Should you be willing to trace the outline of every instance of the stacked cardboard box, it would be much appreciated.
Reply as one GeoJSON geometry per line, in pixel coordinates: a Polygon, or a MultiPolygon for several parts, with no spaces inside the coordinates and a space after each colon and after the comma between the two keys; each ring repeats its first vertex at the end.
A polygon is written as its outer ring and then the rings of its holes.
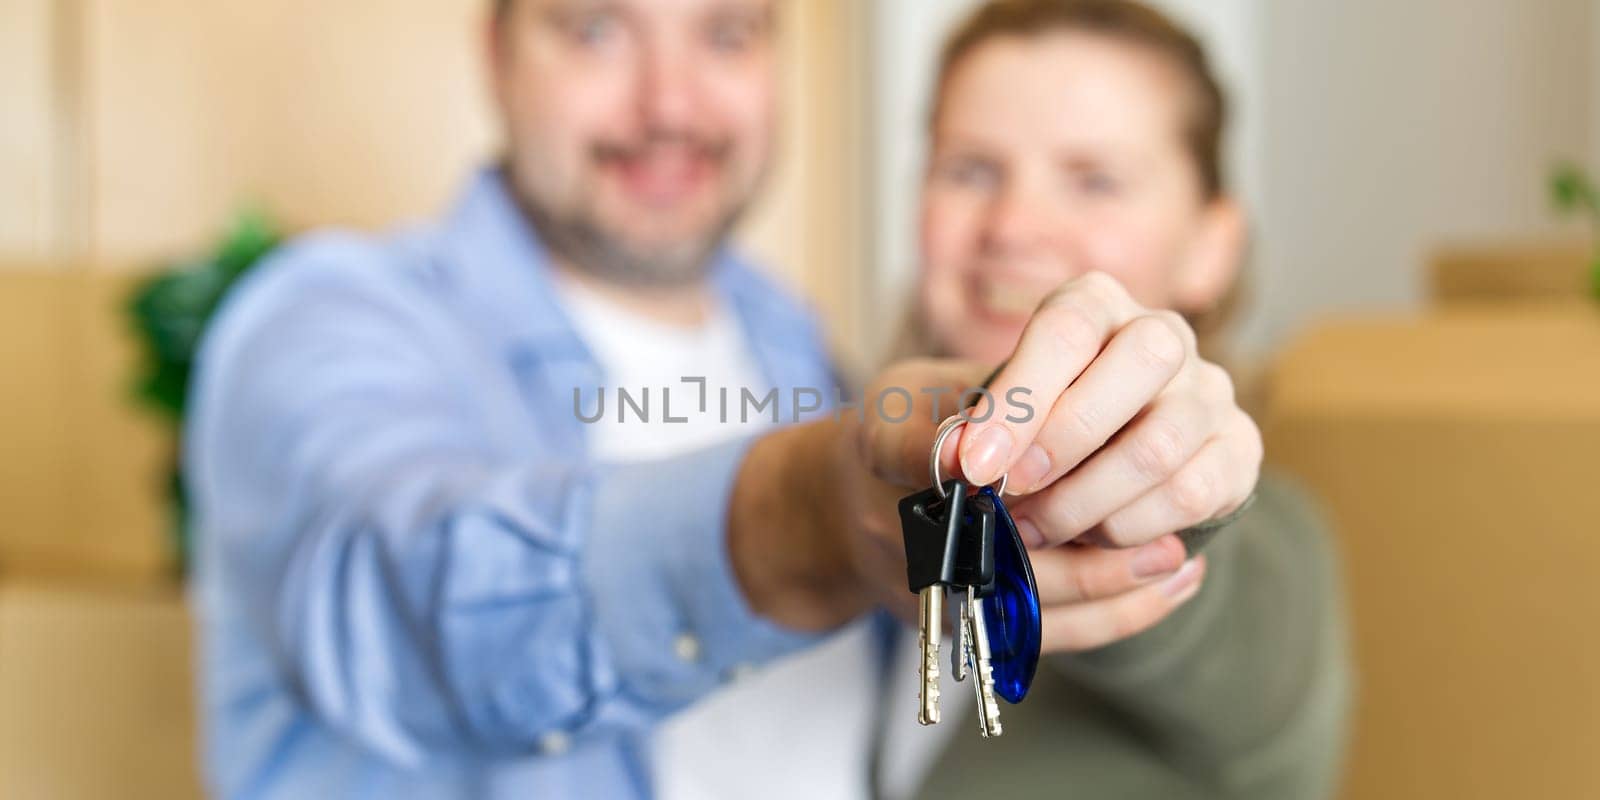
{"type": "Polygon", "coordinates": [[[0,463],[0,638],[0,798],[198,797],[188,621],[175,576],[165,486],[174,450],[170,428],[132,403],[133,340],[121,307],[137,276],[128,272],[0,267],[0,402],[0,440],[7,444],[0,463]]]}
{"type": "Polygon", "coordinates": [[[54,582],[15,581],[0,585],[0,773],[0,798],[200,798],[197,764],[188,616],[177,589],[132,589],[54,582]]]}
{"type": "Polygon", "coordinates": [[[1593,251],[1589,243],[1581,241],[1502,241],[1452,244],[1438,248],[1430,264],[1429,285],[1432,299],[1438,304],[1486,303],[1500,305],[1515,303],[1570,299],[1587,295],[1590,286],[1589,263],[1593,251]]]}
{"type": "Polygon", "coordinates": [[[133,404],[134,341],[124,308],[127,295],[140,276],[124,271],[54,268],[0,267],[0,367],[6,374],[0,385],[0,440],[6,443],[6,457],[0,460],[0,506],[7,510],[0,526],[0,580],[22,577],[85,578],[104,583],[151,585],[171,581],[174,551],[168,535],[167,479],[175,452],[171,432],[161,420],[133,404]]]}
{"type": "Polygon", "coordinates": [[[1321,323],[1286,349],[1276,361],[1266,422],[1269,459],[1297,474],[1319,495],[1336,529],[1349,587],[1360,685],[1345,796],[1356,798],[1600,797],[1600,589],[1600,313],[1600,306],[1573,292],[1536,302],[1449,302],[1415,317],[1354,319],[1321,323]]]}

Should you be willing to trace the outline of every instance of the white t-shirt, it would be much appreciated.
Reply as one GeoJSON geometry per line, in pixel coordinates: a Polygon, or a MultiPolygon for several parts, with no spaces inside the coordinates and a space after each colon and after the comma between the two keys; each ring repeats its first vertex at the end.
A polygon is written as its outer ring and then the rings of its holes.
{"type": "MultiPolygon", "coordinates": [[[[741,678],[664,722],[657,730],[652,753],[655,788],[662,800],[836,800],[865,798],[872,721],[878,710],[876,648],[865,621],[849,625],[820,645],[778,661],[741,678]]],[[[719,304],[700,327],[675,326],[644,318],[572,283],[558,280],[557,290],[574,325],[605,373],[604,415],[585,429],[596,461],[615,463],[660,459],[729,441],[771,425],[770,417],[758,414],[742,421],[736,409],[724,418],[717,398],[724,386],[735,399],[745,386],[759,394],[768,383],[747,344],[745,332],[731,311],[719,304]],[[641,420],[637,405],[618,408],[617,388],[627,389],[636,405],[649,387],[648,413],[641,420]],[[699,384],[682,381],[703,376],[709,400],[701,410],[699,384]]],[[[903,637],[894,659],[883,755],[885,792],[892,796],[907,796],[955,724],[925,730],[915,724],[917,658],[911,637],[903,637]]],[[[943,692],[944,714],[959,720],[967,687],[947,683],[943,692]]],[[[593,387],[583,387],[582,413],[592,416],[596,410],[593,387]]]]}

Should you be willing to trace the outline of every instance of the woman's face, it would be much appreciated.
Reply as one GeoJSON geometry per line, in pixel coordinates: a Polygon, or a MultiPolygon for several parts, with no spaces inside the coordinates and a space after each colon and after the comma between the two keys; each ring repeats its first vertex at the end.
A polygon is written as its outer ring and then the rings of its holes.
{"type": "Polygon", "coordinates": [[[1067,32],[1037,36],[993,38],[961,58],[946,80],[924,185],[921,219],[922,309],[940,348],[953,355],[996,363],[1010,354],[1030,314],[1048,292],[1089,270],[1112,274],[1144,306],[1185,310],[1216,302],[1236,267],[1238,246],[1219,247],[1217,226],[1239,228],[1230,204],[1205,199],[1199,171],[1181,137],[1188,90],[1179,73],[1158,55],[1100,35],[1067,32]]]}

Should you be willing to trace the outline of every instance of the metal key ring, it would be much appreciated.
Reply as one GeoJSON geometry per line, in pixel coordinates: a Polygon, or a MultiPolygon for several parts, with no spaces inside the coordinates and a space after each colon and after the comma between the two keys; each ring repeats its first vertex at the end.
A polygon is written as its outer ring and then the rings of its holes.
{"type": "MultiPolygon", "coordinates": [[[[945,440],[952,431],[970,421],[963,413],[957,413],[943,421],[937,431],[935,441],[933,445],[930,463],[933,486],[941,498],[946,497],[946,492],[942,485],[943,481],[940,469],[940,455],[945,440]]],[[[1000,477],[996,491],[1002,497],[1005,493],[1008,473],[1003,473],[1000,477]]]]}

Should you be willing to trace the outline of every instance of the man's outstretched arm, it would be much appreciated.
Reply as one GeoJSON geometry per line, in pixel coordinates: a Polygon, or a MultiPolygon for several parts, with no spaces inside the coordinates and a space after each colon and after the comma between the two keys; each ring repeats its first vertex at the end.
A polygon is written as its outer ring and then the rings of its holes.
{"type": "Polygon", "coordinates": [[[291,249],[223,313],[204,346],[186,456],[208,582],[227,591],[311,708],[330,726],[404,764],[438,747],[531,753],[550,732],[580,735],[644,726],[719,686],[735,666],[762,662],[800,647],[865,608],[866,600],[820,589],[818,577],[838,574],[827,548],[810,543],[819,528],[789,481],[797,473],[792,435],[773,434],[774,443],[742,441],[663,462],[596,469],[563,452],[516,446],[472,409],[450,344],[458,334],[402,288],[382,280],[359,245],[319,244],[291,249]]]}

